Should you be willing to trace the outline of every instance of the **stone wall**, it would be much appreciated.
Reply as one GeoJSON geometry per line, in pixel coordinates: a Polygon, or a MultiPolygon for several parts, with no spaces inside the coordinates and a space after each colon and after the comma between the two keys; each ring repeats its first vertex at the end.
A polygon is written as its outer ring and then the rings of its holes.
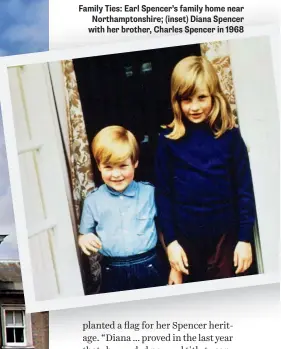
{"type": "Polygon", "coordinates": [[[31,316],[32,326],[33,344],[35,349],[49,349],[49,313],[47,312],[43,312],[41,313],[33,313],[31,316]]]}

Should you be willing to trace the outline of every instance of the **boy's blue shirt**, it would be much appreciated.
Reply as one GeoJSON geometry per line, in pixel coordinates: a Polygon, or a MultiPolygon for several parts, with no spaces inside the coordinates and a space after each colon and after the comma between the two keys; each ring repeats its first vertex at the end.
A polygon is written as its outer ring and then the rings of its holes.
{"type": "Polygon", "coordinates": [[[84,202],[80,225],[80,234],[94,233],[101,239],[102,245],[101,254],[112,257],[129,256],[147,252],[156,246],[157,240],[157,235],[155,223],[156,211],[154,197],[154,187],[148,183],[132,181],[125,191],[121,193],[116,191],[104,184],[89,194],[86,198],[84,202]]]}

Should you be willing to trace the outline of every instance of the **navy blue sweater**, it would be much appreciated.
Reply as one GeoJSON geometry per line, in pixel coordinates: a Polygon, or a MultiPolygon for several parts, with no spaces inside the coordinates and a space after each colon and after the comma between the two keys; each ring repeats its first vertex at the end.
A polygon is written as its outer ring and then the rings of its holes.
{"type": "Polygon", "coordinates": [[[188,123],[186,135],[177,140],[172,140],[165,137],[171,131],[167,129],[160,132],[156,157],[156,201],[159,224],[162,230],[166,245],[177,239],[179,235],[202,237],[211,234],[216,235],[233,232],[237,234],[238,241],[251,241],[256,212],[251,173],[247,149],[238,128],[234,128],[226,132],[216,140],[210,127],[205,123],[196,124],[188,123]]]}

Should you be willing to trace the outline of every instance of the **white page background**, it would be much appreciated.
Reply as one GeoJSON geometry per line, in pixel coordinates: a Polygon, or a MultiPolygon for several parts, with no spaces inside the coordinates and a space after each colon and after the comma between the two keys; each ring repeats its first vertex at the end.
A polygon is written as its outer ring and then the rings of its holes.
{"type": "MultiPolygon", "coordinates": [[[[207,347],[211,348],[262,348],[279,347],[280,343],[280,304],[279,285],[269,285],[244,288],[173,297],[91,307],[50,312],[50,348],[84,348],[82,341],[82,323],[89,321],[105,322],[130,320],[136,322],[144,320],[151,322],[158,320],[163,322],[180,321],[196,321],[221,320],[232,322],[234,326],[232,333],[235,337],[233,342],[207,347]]],[[[118,40],[130,40],[145,37],[141,35],[95,35],[87,33],[87,28],[91,26],[90,19],[91,13],[78,13],[78,5],[93,6],[93,1],[65,0],[50,0],[50,49],[67,48],[107,42],[118,40]]],[[[164,0],[160,1],[132,1],[126,3],[132,6],[137,4],[164,5],[178,4],[182,3],[186,6],[200,5],[227,6],[245,6],[244,16],[246,25],[255,25],[280,22],[280,6],[277,1],[270,0],[265,2],[219,1],[206,2],[200,1],[190,3],[176,1],[172,2],[164,0]]],[[[180,344],[162,342],[158,343],[153,342],[150,347],[157,348],[181,348],[180,344]]],[[[132,343],[108,342],[109,348],[136,348],[132,343]]],[[[120,5],[127,4],[123,1],[115,1],[110,5],[120,5]]],[[[212,41],[212,35],[204,35],[204,41],[212,41]]],[[[188,341],[183,347],[190,349],[188,341]]],[[[277,83],[279,92],[280,80],[278,76],[277,83]]],[[[90,348],[98,348],[98,345],[89,345],[90,348]]],[[[205,348],[203,344],[197,349],[205,348]]],[[[102,5],[102,1],[94,3],[102,5]]]]}

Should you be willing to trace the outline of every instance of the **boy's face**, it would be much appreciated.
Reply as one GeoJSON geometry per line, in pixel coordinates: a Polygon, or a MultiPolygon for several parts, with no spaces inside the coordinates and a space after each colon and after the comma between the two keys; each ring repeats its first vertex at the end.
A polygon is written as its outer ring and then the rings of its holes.
{"type": "Polygon", "coordinates": [[[99,168],[102,178],[105,184],[119,192],[123,192],[134,179],[135,168],[139,165],[137,161],[134,165],[131,159],[129,158],[118,164],[106,164],[100,163],[99,168]]]}

